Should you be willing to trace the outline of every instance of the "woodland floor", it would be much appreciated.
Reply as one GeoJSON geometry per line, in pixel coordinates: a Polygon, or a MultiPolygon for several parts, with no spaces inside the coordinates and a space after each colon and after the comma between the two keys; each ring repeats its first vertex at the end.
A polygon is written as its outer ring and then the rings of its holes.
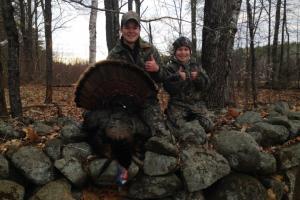
{"type": "MultiPolygon", "coordinates": [[[[27,85],[21,87],[21,96],[24,116],[37,120],[46,120],[60,116],[67,116],[73,118],[78,121],[82,121],[82,109],[76,107],[74,100],[74,87],[53,87],[53,104],[48,105],[44,104],[45,92],[45,87],[41,85],[27,85]]],[[[300,111],[300,89],[288,90],[281,90],[259,89],[257,99],[258,105],[261,107],[257,110],[263,115],[267,115],[266,110],[264,110],[264,106],[282,100],[289,102],[293,111],[300,111]]],[[[30,127],[26,128],[22,127],[22,129],[26,134],[24,141],[8,141],[0,138],[0,152],[4,153],[12,143],[16,143],[22,145],[30,143],[34,143],[38,146],[43,147],[45,143],[49,138],[58,136],[60,128],[55,126],[55,132],[47,138],[37,138],[38,136],[34,133],[30,127]]],[[[122,193],[118,192],[117,188],[103,188],[101,189],[93,187],[88,187],[83,190],[83,200],[117,200],[122,199],[122,193]]],[[[228,125],[234,121],[234,118],[240,114],[235,110],[241,110],[245,109],[245,98],[243,90],[235,90],[235,96],[231,98],[235,100],[237,109],[228,108],[228,113],[219,118],[216,124],[219,126],[228,125]]],[[[166,107],[167,98],[166,95],[162,95],[163,102],[161,106],[166,107]]],[[[18,124],[18,120],[8,120],[15,124],[17,129],[18,124]]],[[[295,142],[299,142],[300,138],[297,138],[295,142]]],[[[251,107],[251,103],[247,104],[251,107]]]]}
{"type": "MultiPolygon", "coordinates": [[[[44,105],[45,91],[45,87],[40,85],[27,85],[21,87],[21,96],[23,108],[24,116],[30,117],[34,119],[46,119],[54,117],[59,114],[60,111],[63,116],[68,116],[74,118],[79,121],[83,120],[82,119],[82,109],[76,107],[74,100],[74,87],[53,87],[53,105],[44,105]]],[[[293,107],[294,111],[300,111],[300,89],[278,90],[263,89],[259,89],[257,99],[258,105],[265,105],[273,103],[282,100],[289,102],[293,107]]],[[[245,101],[246,103],[244,92],[241,90],[236,90],[233,98],[236,102],[236,108],[245,109],[245,101]]],[[[164,108],[167,100],[165,98],[163,102],[163,106],[164,108]]],[[[248,97],[248,101],[249,103],[251,101],[251,97],[248,97]]],[[[251,107],[251,103],[247,104],[251,107]]],[[[162,94],[163,98],[166,96],[162,94]]]]}

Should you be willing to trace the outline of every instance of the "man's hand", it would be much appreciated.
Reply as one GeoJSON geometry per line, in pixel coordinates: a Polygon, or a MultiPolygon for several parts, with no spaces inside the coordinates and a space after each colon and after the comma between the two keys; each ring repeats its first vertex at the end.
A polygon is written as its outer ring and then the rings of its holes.
{"type": "Polygon", "coordinates": [[[181,80],[186,80],[186,74],[183,68],[182,67],[181,65],[178,71],[179,77],[180,75],[181,80]]]}
{"type": "Polygon", "coordinates": [[[145,70],[148,72],[157,72],[159,71],[159,67],[154,58],[153,55],[151,55],[148,61],[145,62],[145,70]]]}

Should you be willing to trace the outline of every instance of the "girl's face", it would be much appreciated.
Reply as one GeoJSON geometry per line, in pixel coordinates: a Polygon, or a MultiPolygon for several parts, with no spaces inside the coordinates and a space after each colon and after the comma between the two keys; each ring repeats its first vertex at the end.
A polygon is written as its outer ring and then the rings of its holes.
{"type": "Polygon", "coordinates": [[[138,24],[134,22],[129,21],[129,22],[122,27],[121,30],[122,35],[125,43],[127,43],[129,45],[134,44],[138,39],[140,35],[140,28],[138,24]]]}
{"type": "Polygon", "coordinates": [[[188,47],[184,46],[177,48],[175,54],[176,59],[183,63],[187,63],[190,59],[191,55],[190,49],[188,47]]]}

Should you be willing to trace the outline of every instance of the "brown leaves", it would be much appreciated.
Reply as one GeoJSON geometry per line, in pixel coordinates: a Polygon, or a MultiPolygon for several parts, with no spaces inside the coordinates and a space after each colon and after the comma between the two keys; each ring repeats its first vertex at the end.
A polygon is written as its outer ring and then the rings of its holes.
{"type": "Polygon", "coordinates": [[[126,192],[125,190],[121,191],[118,191],[118,188],[112,188],[114,187],[108,188],[109,187],[99,189],[94,187],[88,187],[83,190],[83,193],[82,200],[120,200],[124,199],[123,194],[124,196],[126,192]]]}
{"type": "Polygon", "coordinates": [[[26,135],[25,140],[26,140],[31,143],[39,142],[40,140],[40,138],[36,131],[31,127],[26,127],[28,128],[24,128],[23,127],[22,132],[23,130],[26,135]]]}

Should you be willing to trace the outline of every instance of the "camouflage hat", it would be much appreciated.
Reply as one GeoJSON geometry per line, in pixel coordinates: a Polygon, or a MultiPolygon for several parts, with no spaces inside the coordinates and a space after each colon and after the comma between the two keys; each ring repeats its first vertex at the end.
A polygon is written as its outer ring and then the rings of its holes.
{"type": "Polygon", "coordinates": [[[139,25],[140,25],[140,19],[139,15],[135,12],[131,11],[126,12],[128,13],[123,14],[121,21],[121,27],[126,24],[129,20],[133,20],[134,21],[139,25]]]}
{"type": "Polygon", "coordinates": [[[174,51],[175,51],[180,47],[185,46],[189,48],[191,51],[192,45],[191,41],[186,37],[182,36],[180,37],[174,41],[173,46],[174,51]]]}

